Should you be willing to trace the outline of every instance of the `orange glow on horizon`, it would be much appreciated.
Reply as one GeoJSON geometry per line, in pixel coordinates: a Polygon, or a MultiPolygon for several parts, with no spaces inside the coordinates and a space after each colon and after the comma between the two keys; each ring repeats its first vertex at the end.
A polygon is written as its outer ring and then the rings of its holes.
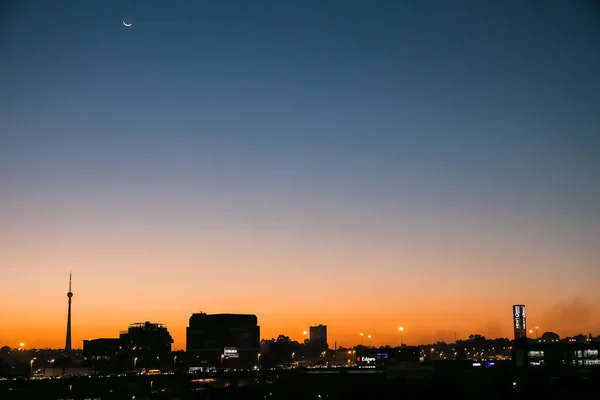
{"type": "MultiPolygon", "coordinates": [[[[402,343],[412,345],[431,343],[438,341],[454,342],[455,333],[458,339],[466,339],[470,333],[480,333],[487,337],[512,337],[510,306],[498,306],[497,311],[504,311],[504,321],[498,322],[490,319],[487,311],[482,307],[478,309],[463,310],[460,314],[441,309],[417,310],[411,313],[404,312],[402,318],[407,326],[400,330],[397,323],[400,318],[389,311],[389,316],[382,310],[368,312],[366,309],[360,314],[330,311],[316,322],[328,325],[328,341],[331,348],[336,346],[352,347],[361,344],[360,329],[372,333],[363,335],[363,344],[367,346],[370,339],[373,346],[398,346],[402,337],[402,343]],[[455,321],[463,321],[460,325],[455,321]]],[[[118,337],[120,331],[126,330],[130,323],[144,321],[160,322],[166,325],[174,339],[173,350],[185,350],[185,330],[191,312],[164,313],[168,318],[150,318],[157,312],[150,312],[152,307],[141,307],[140,312],[114,313],[106,312],[98,313],[99,310],[78,305],[73,317],[73,348],[82,348],[82,340],[104,337],[118,337]],[[135,320],[134,315],[139,314],[151,316],[135,320]],[[96,312],[95,316],[83,316],[87,308],[92,315],[96,312]]],[[[66,324],[65,313],[61,309],[54,312],[46,312],[34,320],[10,315],[11,329],[1,331],[0,346],[23,347],[16,338],[26,338],[27,348],[64,348],[66,324]],[[46,329],[38,329],[41,324],[46,329]]],[[[308,337],[303,329],[308,329],[307,316],[303,313],[292,313],[288,316],[268,310],[262,313],[257,312],[261,329],[261,339],[275,338],[280,334],[288,335],[293,340],[301,342],[308,337]]],[[[229,312],[251,313],[249,309],[237,309],[222,310],[203,310],[210,313],[229,312]]],[[[582,329],[577,329],[569,334],[581,333],[582,329]]]]}
{"type": "Polygon", "coordinates": [[[363,343],[368,344],[367,335],[372,335],[372,345],[399,345],[402,327],[402,343],[412,345],[452,340],[476,333],[489,337],[512,337],[512,304],[526,304],[528,326],[565,335],[600,332],[598,301],[593,279],[583,280],[567,271],[541,275],[533,266],[558,267],[575,261],[575,253],[562,254],[549,247],[546,253],[526,252],[528,237],[516,235],[495,248],[483,238],[455,235],[442,237],[392,233],[371,237],[358,231],[344,234],[331,231],[290,230],[278,232],[204,232],[164,229],[162,234],[114,231],[100,220],[97,225],[98,233],[85,235],[67,231],[54,234],[43,227],[22,237],[15,235],[4,237],[6,247],[15,250],[4,253],[0,264],[3,274],[0,290],[6,298],[19,300],[0,302],[0,313],[3,317],[0,344],[15,347],[22,342],[29,348],[61,348],[65,345],[68,280],[69,271],[73,270],[72,348],[81,348],[83,339],[115,337],[131,323],[148,321],[164,323],[174,338],[174,349],[185,349],[185,329],[193,312],[257,314],[262,338],[270,339],[282,334],[301,342],[312,323],[328,325],[328,345],[349,346],[360,344],[360,333],[364,333],[363,343]]]}

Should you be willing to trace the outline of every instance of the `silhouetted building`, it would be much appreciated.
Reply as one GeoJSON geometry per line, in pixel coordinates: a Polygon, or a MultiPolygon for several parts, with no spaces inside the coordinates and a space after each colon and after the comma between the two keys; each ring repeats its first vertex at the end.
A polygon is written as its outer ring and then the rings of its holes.
{"type": "Polygon", "coordinates": [[[125,352],[130,358],[134,359],[134,367],[141,368],[160,368],[164,366],[169,366],[172,364],[171,355],[171,349],[173,340],[165,325],[154,323],[147,321],[143,323],[137,323],[131,324],[126,332],[121,332],[120,337],[123,348],[125,352]]]}
{"type": "Polygon", "coordinates": [[[402,346],[395,355],[396,361],[407,362],[419,362],[421,356],[420,351],[420,347],[416,346],[402,346]]]}
{"type": "Polygon", "coordinates": [[[567,342],[568,341],[554,342],[531,341],[526,343],[524,350],[526,351],[526,361],[525,365],[533,367],[541,366],[554,367],[568,366],[577,367],[600,367],[600,342],[596,341],[576,342],[577,341],[567,342]]]}
{"type": "Polygon", "coordinates": [[[60,367],[56,366],[52,367],[43,367],[43,376],[47,378],[67,376],[84,376],[92,374],[93,369],[88,366],[76,365],[72,365],[68,367],[60,367]]]}
{"type": "Polygon", "coordinates": [[[84,354],[86,365],[93,366],[97,371],[104,370],[130,370],[143,368],[172,369],[173,363],[171,350],[173,339],[165,326],[157,323],[145,322],[131,324],[127,331],[122,331],[119,338],[103,338],[84,341],[84,354]]]}
{"type": "Polygon", "coordinates": [[[310,343],[311,347],[321,350],[328,349],[327,336],[327,325],[321,325],[315,326],[311,326],[309,330],[310,336],[310,343]]]}
{"type": "Polygon", "coordinates": [[[72,348],[71,337],[71,307],[73,294],[71,288],[71,275],[70,273],[69,280],[69,290],[67,294],[68,300],[68,308],[67,327],[66,334],[65,351],[67,354],[71,352],[72,348]]]}
{"type": "Polygon", "coordinates": [[[240,314],[216,314],[210,315],[203,313],[191,315],[187,332],[187,352],[191,365],[201,367],[251,368],[257,364],[260,345],[260,328],[257,323],[256,315],[240,314]]]}
{"type": "Polygon", "coordinates": [[[514,339],[512,351],[512,359],[517,367],[521,367],[525,366],[526,361],[525,348],[524,348],[527,341],[526,316],[525,305],[513,305],[512,309],[513,319],[514,339]]]}
{"type": "Polygon", "coordinates": [[[147,321],[143,323],[137,323],[131,324],[126,332],[121,332],[120,337],[123,343],[124,347],[134,354],[148,352],[158,355],[170,355],[173,340],[165,325],[147,321]]]}
{"type": "Polygon", "coordinates": [[[512,307],[513,313],[513,328],[515,337],[512,350],[512,359],[517,367],[523,367],[526,363],[525,346],[527,342],[527,317],[525,313],[525,306],[521,304],[517,304],[512,307]]]}
{"type": "Polygon", "coordinates": [[[98,338],[100,339],[86,340],[83,341],[83,348],[84,360],[86,361],[86,365],[94,366],[98,370],[110,369],[116,367],[118,364],[118,357],[123,354],[122,342],[120,338],[98,338]]]}

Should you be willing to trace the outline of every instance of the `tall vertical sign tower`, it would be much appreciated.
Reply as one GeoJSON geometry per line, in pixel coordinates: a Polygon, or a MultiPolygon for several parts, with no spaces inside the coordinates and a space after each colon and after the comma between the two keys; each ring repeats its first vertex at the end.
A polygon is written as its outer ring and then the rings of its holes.
{"type": "Polygon", "coordinates": [[[525,306],[523,305],[513,305],[512,309],[513,319],[514,338],[512,350],[512,359],[516,367],[524,367],[527,363],[526,351],[527,343],[526,315],[525,306]]]}
{"type": "Polygon", "coordinates": [[[515,340],[522,339],[527,339],[526,320],[526,313],[524,305],[513,305],[513,316],[514,338],[515,340]]]}
{"type": "Polygon", "coordinates": [[[71,339],[71,306],[73,294],[71,290],[71,275],[70,273],[69,280],[69,290],[67,294],[68,300],[68,311],[67,326],[66,337],[65,352],[69,352],[72,350],[71,339]]]}

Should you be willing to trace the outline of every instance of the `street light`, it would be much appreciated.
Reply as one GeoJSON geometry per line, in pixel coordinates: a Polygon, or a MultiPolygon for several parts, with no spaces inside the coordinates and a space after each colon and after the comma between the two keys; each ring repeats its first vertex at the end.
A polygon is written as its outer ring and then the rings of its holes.
{"type": "Polygon", "coordinates": [[[304,343],[305,345],[306,343],[307,335],[307,331],[303,331],[304,343]]]}
{"type": "Polygon", "coordinates": [[[176,368],[176,364],[177,356],[174,356],[173,363],[173,369],[175,372],[176,368]]]}
{"type": "Polygon", "coordinates": [[[33,365],[35,359],[36,359],[35,357],[31,359],[30,362],[30,371],[32,378],[33,376],[33,365]]]}
{"type": "Polygon", "coordinates": [[[221,364],[221,369],[223,369],[223,366],[224,354],[221,354],[220,358],[221,364]]]}
{"type": "Polygon", "coordinates": [[[371,347],[371,335],[368,335],[369,343],[369,347],[371,347]]]}
{"type": "Polygon", "coordinates": [[[361,346],[363,346],[363,340],[364,334],[362,333],[360,333],[361,339],[361,346]]]}
{"type": "Polygon", "coordinates": [[[529,333],[530,335],[529,336],[531,339],[532,333],[533,332],[530,328],[529,333]]]}
{"type": "Polygon", "coordinates": [[[258,353],[257,356],[257,366],[260,370],[260,361],[261,353],[258,353]]]}
{"type": "Polygon", "coordinates": [[[137,371],[137,363],[138,357],[134,357],[133,361],[134,369],[135,370],[137,371]]]}
{"type": "Polygon", "coordinates": [[[538,333],[539,327],[537,326],[535,327],[536,333],[536,339],[538,339],[539,338],[538,333]]]}
{"type": "Polygon", "coordinates": [[[295,352],[292,352],[291,357],[292,364],[294,361],[295,352]]]}
{"type": "Polygon", "coordinates": [[[403,332],[404,328],[403,327],[399,327],[400,335],[401,335],[401,339],[400,344],[402,348],[403,342],[403,332]]]}

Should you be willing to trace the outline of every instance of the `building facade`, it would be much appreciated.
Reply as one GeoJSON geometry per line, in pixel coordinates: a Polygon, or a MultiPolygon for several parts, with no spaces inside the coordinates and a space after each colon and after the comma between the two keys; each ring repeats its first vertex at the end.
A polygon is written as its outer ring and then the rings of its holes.
{"type": "Polygon", "coordinates": [[[600,341],[590,340],[585,342],[571,342],[567,341],[553,342],[531,341],[527,342],[524,349],[526,353],[526,366],[535,367],[539,366],[554,367],[562,367],[566,366],[577,367],[600,367],[600,341]]]}
{"type": "Polygon", "coordinates": [[[161,324],[153,323],[148,322],[131,324],[126,331],[121,332],[119,338],[104,338],[89,340],[84,340],[84,356],[86,364],[93,367],[97,371],[118,371],[146,369],[160,369],[169,370],[173,368],[172,347],[173,340],[167,328],[161,324]]]}
{"type": "Polygon", "coordinates": [[[311,326],[309,330],[310,338],[310,346],[319,350],[324,350],[328,349],[327,336],[327,325],[318,325],[316,326],[311,326]]]}
{"type": "Polygon", "coordinates": [[[197,313],[190,317],[186,333],[186,347],[188,359],[190,366],[202,367],[231,368],[251,368],[257,365],[260,345],[260,329],[258,325],[256,315],[242,314],[213,314],[197,313]]]}

